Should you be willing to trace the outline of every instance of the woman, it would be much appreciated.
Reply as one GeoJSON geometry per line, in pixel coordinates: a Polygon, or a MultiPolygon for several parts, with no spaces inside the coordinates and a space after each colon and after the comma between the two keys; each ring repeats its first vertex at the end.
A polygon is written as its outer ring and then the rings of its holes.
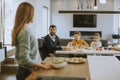
{"type": "Polygon", "coordinates": [[[40,54],[39,54],[37,41],[33,35],[31,31],[28,27],[30,27],[31,22],[32,24],[34,13],[34,9],[32,5],[26,2],[24,2],[20,4],[17,10],[16,14],[14,27],[12,33],[12,46],[15,46],[16,47],[16,51],[15,56],[19,66],[18,65],[17,75],[16,73],[17,80],[25,80],[28,75],[32,74],[36,70],[41,69],[39,68],[47,69],[51,68],[51,65],[47,63],[42,63],[41,61],[40,54]]]}

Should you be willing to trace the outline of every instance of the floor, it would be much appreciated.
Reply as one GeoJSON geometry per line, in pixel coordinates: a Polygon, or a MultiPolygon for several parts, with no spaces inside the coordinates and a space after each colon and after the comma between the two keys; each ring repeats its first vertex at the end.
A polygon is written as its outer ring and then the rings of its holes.
{"type": "Polygon", "coordinates": [[[16,80],[16,72],[7,71],[4,71],[0,72],[0,80],[16,80]]]}
{"type": "Polygon", "coordinates": [[[2,62],[1,70],[0,75],[0,80],[16,80],[16,72],[17,66],[18,66],[15,62],[14,56],[11,56],[7,58],[6,57],[5,61],[2,62]]]}

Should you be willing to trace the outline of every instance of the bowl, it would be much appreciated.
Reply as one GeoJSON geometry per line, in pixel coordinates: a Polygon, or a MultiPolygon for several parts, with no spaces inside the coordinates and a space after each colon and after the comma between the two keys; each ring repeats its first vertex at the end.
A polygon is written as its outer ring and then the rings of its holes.
{"type": "Polygon", "coordinates": [[[55,68],[62,68],[66,66],[67,64],[67,62],[62,62],[64,63],[54,63],[51,65],[55,68]]]}

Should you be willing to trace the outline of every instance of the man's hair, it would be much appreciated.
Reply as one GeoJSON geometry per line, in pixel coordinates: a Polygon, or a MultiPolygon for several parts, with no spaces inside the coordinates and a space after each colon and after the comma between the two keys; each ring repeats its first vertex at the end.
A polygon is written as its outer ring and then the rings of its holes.
{"type": "Polygon", "coordinates": [[[74,32],[74,34],[77,34],[81,36],[81,33],[79,31],[75,31],[77,32],[74,32]]]}
{"type": "Polygon", "coordinates": [[[50,28],[56,28],[56,25],[50,25],[49,29],[50,28]]]}

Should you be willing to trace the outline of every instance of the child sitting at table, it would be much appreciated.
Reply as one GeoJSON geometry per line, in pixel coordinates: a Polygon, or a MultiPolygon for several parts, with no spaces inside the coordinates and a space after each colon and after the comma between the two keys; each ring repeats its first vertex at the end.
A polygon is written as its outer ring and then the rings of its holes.
{"type": "MultiPolygon", "coordinates": [[[[76,49],[74,50],[81,48],[88,48],[89,46],[89,45],[85,40],[81,38],[81,34],[79,31],[75,32],[74,33],[74,38],[71,42],[70,41],[68,45],[73,47],[72,48],[73,50],[76,49]]],[[[69,54],[69,57],[82,57],[86,58],[88,56],[85,54],[69,54]]]]}
{"type": "Polygon", "coordinates": [[[93,40],[90,45],[90,47],[92,47],[94,49],[100,49],[101,46],[102,48],[102,44],[100,40],[100,34],[98,33],[94,33],[93,40]]]}
{"type": "Polygon", "coordinates": [[[86,41],[81,38],[81,33],[79,32],[75,32],[74,35],[74,40],[71,42],[72,46],[79,48],[84,48],[89,47],[89,45],[86,41]]]}

